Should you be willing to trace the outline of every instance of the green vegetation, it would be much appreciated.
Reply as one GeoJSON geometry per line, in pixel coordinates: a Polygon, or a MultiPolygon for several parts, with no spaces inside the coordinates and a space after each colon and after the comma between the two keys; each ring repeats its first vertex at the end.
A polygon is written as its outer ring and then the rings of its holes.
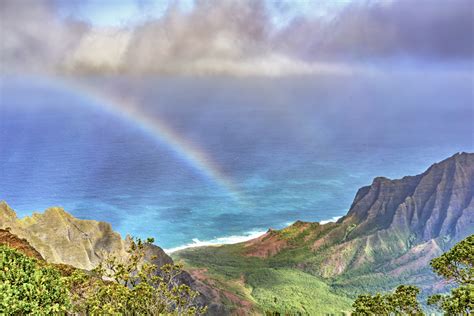
{"type": "Polygon", "coordinates": [[[177,279],[182,270],[180,265],[165,265],[160,268],[143,260],[145,253],[145,244],[152,241],[143,242],[139,239],[131,242],[128,258],[119,258],[110,256],[89,274],[76,268],[71,271],[62,266],[55,267],[28,257],[14,250],[4,246],[0,246],[0,309],[7,314],[38,314],[42,315],[65,312],[81,315],[198,315],[205,314],[206,308],[195,303],[198,294],[186,285],[180,283],[177,279]],[[62,276],[60,271],[66,274],[62,276]]]}
{"type": "Polygon", "coordinates": [[[439,275],[450,281],[453,281],[459,284],[474,284],[474,235],[472,235],[457,244],[450,250],[439,257],[432,260],[430,264],[434,271],[439,275]]]}
{"type": "Polygon", "coordinates": [[[455,283],[458,287],[451,290],[450,295],[435,295],[429,298],[428,303],[435,306],[444,311],[446,315],[451,315],[455,314],[462,315],[470,315],[474,310],[474,235],[471,235],[456,245],[450,250],[441,256],[431,261],[431,266],[436,273],[447,280],[455,283]]]}
{"type": "MultiPolygon", "coordinates": [[[[254,257],[242,256],[243,245],[227,245],[222,247],[211,247],[188,249],[175,255],[175,259],[182,259],[188,265],[194,268],[205,268],[209,277],[218,283],[222,290],[234,293],[242,299],[252,302],[260,313],[265,311],[271,314],[308,315],[324,315],[328,313],[339,313],[350,310],[351,299],[334,293],[331,288],[320,278],[297,269],[293,269],[286,267],[288,263],[298,259],[302,259],[302,251],[298,250],[266,259],[254,257]],[[240,284],[237,280],[243,280],[240,284]]],[[[290,238],[296,238],[292,233],[290,238]]]]}
{"type": "MultiPolygon", "coordinates": [[[[342,253],[343,259],[329,259],[333,254],[330,242],[344,239],[347,231],[352,231],[356,225],[338,226],[334,224],[320,225],[316,223],[298,222],[282,230],[269,232],[268,237],[277,241],[284,240],[287,246],[274,255],[264,258],[247,255],[250,249],[244,244],[226,245],[218,247],[204,247],[185,250],[174,254],[175,260],[183,260],[187,267],[205,269],[208,279],[217,280],[220,288],[233,293],[253,304],[257,310],[284,313],[291,311],[291,313],[310,311],[314,314],[335,313],[351,310],[351,302],[358,294],[375,290],[385,291],[392,289],[400,282],[401,278],[394,278],[387,283],[387,276],[382,273],[374,273],[374,265],[361,265],[341,275],[337,274],[343,261],[350,262],[349,258],[357,251],[369,249],[355,242],[342,253]],[[331,233],[331,239],[315,251],[312,245],[329,233],[331,233]],[[237,280],[241,280],[239,288],[235,286],[237,280]],[[275,280],[282,281],[278,285],[275,280]]],[[[399,243],[398,235],[389,242],[399,243]]]]}
{"type": "Polygon", "coordinates": [[[343,240],[346,240],[348,236],[357,226],[356,224],[353,224],[349,225],[346,229],[346,230],[343,240]]]}
{"type": "Polygon", "coordinates": [[[266,311],[278,312],[284,315],[296,315],[300,313],[307,315],[324,315],[328,313],[339,313],[342,311],[349,311],[351,300],[347,298],[336,295],[332,293],[328,285],[314,277],[298,270],[282,269],[272,269],[271,268],[258,270],[247,275],[247,283],[252,289],[251,295],[256,301],[259,306],[266,311]]]}
{"type": "Polygon", "coordinates": [[[417,299],[417,297],[420,291],[416,286],[401,285],[397,287],[394,293],[385,294],[383,295],[379,293],[372,295],[359,295],[353,305],[355,315],[423,315],[421,306],[417,299]]]}
{"type": "Polygon", "coordinates": [[[59,272],[55,269],[40,263],[35,259],[33,259],[5,246],[0,245],[0,310],[7,315],[16,314],[26,314],[45,315],[55,313],[64,312],[70,308],[69,294],[64,281],[63,281],[59,272]]]}
{"type": "MultiPolygon", "coordinates": [[[[361,265],[335,277],[321,279],[319,268],[329,264],[324,261],[328,254],[326,248],[314,253],[309,246],[315,238],[319,238],[323,232],[312,235],[301,229],[303,223],[273,233],[291,243],[296,240],[300,245],[296,247],[288,247],[273,256],[266,258],[255,257],[246,255],[248,248],[243,244],[188,249],[174,255],[175,259],[182,259],[188,267],[206,269],[207,277],[217,282],[219,288],[237,295],[242,299],[252,303],[257,311],[267,311],[271,314],[290,314],[305,313],[314,314],[335,313],[351,310],[350,301],[357,300],[353,307],[361,314],[370,314],[371,308],[373,313],[416,314],[422,313],[420,302],[426,303],[427,293],[422,293],[415,287],[408,285],[398,285],[412,279],[410,274],[403,273],[394,277],[383,273],[383,267],[379,267],[379,272],[374,272],[374,265],[361,265]],[[390,291],[395,288],[395,291],[387,294],[359,295],[373,291],[390,291]]],[[[437,306],[447,314],[456,314],[467,315],[473,310],[474,290],[472,282],[474,249],[473,244],[473,235],[457,245],[444,255],[432,261],[433,270],[440,275],[460,285],[449,296],[437,295],[430,298],[429,302],[437,306]]],[[[435,275],[430,275],[420,284],[426,284],[435,281],[435,275]]],[[[417,272],[429,275],[430,267],[420,267],[417,272]]],[[[403,242],[403,238],[395,235],[388,243],[403,242]]],[[[316,225],[311,230],[318,229],[316,225]]]]}
{"type": "Polygon", "coordinates": [[[194,291],[186,285],[178,283],[177,278],[182,271],[181,266],[167,264],[160,268],[144,261],[146,243],[152,243],[152,238],[144,243],[140,239],[131,242],[128,257],[124,259],[110,256],[96,267],[93,271],[93,278],[88,277],[84,272],[78,270],[68,278],[73,300],[73,310],[82,314],[91,314],[103,313],[116,315],[202,315],[206,309],[195,304],[195,300],[199,293],[194,291]]]}
{"type": "MultiPolygon", "coordinates": [[[[434,271],[448,281],[455,283],[458,287],[452,289],[450,294],[446,295],[437,294],[428,298],[428,305],[435,305],[447,315],[470,315],[474,310],[474,235],[472,235],[457,244],[450,250],[439,257],[432,260],[430,264],[434,271]]],[[[394,293],[387,294],[383,295],[379,293],[372,295],[359,295],[353,305],[356,314],[365,315],[387,315],[391,314],[400,315],[423,315],[421,306],[417,299],[420,290],[416,287],[408,285],[399,285],[394,293]]]]}
{"type": "MultiPolygon", "coordinates": [[[[122,258],[110,256],[91,272],[87,272],[62,265],[50,265],[42,261],[33,259],[5,246],[0,246],[0,309],[7,314],[50,314],[59,313],[127,315],[202,315],[206,309],[196,303],[198,293],[177,281],[182,265],[166,265],[161,268],[143,261],[145,245],[153,240],[143,242],[139,239],[131,242],[128,257],[122,258]]],[[[320,315],[330,313],[335,314],[351,310],[351,294],[359,291],[367,292],[382,286],[394,288],[396,280],[369,272],[369,267],[363,266],[332,279],[323,279],[312,273],[314,265],[322,263],[321,253],[311,252],[308,246],[288,248],[269,258],[246,256],[248,250],[243,243],[218,247],[190,249],[175,255],[193,268],[205,268],[205,273],[212,281],[211,286],[227,292],[222,298],[227,307],[242,308],[261,313],[265,312],[272,315],[286,314],[295,315],[301,314],[320,315]],[[354,287],[364,283],[366,287],[354,287]],[[381,284],[381,280],[386,280],[386,284],[381,284]]],[[[474,234],[454,246],[451,250],[430,262],[433,271],[453,284],[452,292],[444,295],[438,294],[430,297],[427,302],[448,315],[470,315],[474,309],[474,234]]],[[[358,295],[352,306],[352,310],[361,315],[381,314],[420,315],[422,311],[419,299],[420,289],[409,285],[399,285],[394,292],[358,295]]],[[[283,232],[286,239],[299,241],[303,240],[294,227],[283,232]]],[[[301,229],[304,238],[312,236],[301,229]]]]}

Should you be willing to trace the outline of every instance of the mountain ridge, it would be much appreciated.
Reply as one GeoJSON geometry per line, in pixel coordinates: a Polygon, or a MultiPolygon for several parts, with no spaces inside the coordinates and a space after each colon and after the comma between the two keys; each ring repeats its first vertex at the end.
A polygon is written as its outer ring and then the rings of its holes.
{"type": "MultiPolygon", "coordinates": [[[[8,230],[19,237],[27,240],[42,256],[48,262],[60,264],[68,264],[80,269],[91,270],[96,266],[107,256],[111,254],[126,257],[131,236],[122,239],[119,233],[115,232],[109,223],[92,220],[85,220],[76,218],[60,207],[52,207],[47,209],[42,213],[34,213],[21,219],[17,217],[16,212],[4,201],[0,201],[0,228],[8,230]]],[[[160,266],[168,263],[172,263],[172,259],[159,247],[155,245],[147,245],[146,253],[149,258],[156,256],[154,263],[160,266]]]]}
{"type": "MultiPolygon", "coordinates": [[[[373,180],[372,184],[359,189],[347,214],[334,223],[313,225],[309,222],[298,221],[289,226],[302,233],[306,228],[312,227],[314,232],[324,234],[326,230],[329,235],[315,240],[312,250],[316,251],[322,246],[328,246],[335,241],[348,242],[358,238],[370,238],[370,242],[375,242],[378,237],[389,232],[394,234],[411,235],[410,243],[415,244],[427,242],[432,239],[443,237],[458,240],[467,235],[474,232],[474,202],[473,198],[474,186],[474,154],[458,153],[453,156],[433,165],[420,175],[414,176],[409,176],[393,180],[383,177],[378,177],[373,180]],[[343,239],[338,238],[344,229],[343,239]]],[[[277,231],[272,230],[256,239],[244,243],[246,248],[258,247],[258,241],[267,242],[269,238],[274,238],[277,231]]],[[[284,248],[285,238],[274,242],[275,248],[272,252],[273,256],[284,248]]],[[[405,245],[399,245],[402,250],[407,250],[405,245]]]]}
{"type": "MultiPolygon", "coordinates": [[[[472,209],[472,198],[474,187],[472,167],[466,168],[464,167],[471,165],[473,160],[472,154],[464,153],[457,153],[451,157],[433,165],[420,175],[405,177],[401,179],[391,180],[379,177],[375,179],[372,185],[360,189],[347,215],[341,219],[344,221],[352,215],[359,217],[361,216],[360,208],[356,209],[361,200],[366,197],[365,192],[366,190],[368,195],[373,186],[377,185],[377,191],[383,190],[388,184],[392,184],[398,188],[403,185],[406,194],[401,196],[401,200],[395,202],[400,206],[411,207],[415,207],[410,214],[409,218],[412,229],[419,230],[423,222],[427,220],[428,227],[423,232],[422,239],[429,239],[438,237],[441,234],[451,234],[452,232],[447,230],[455,228],[451,223],[455,218],[448,219],[448,223],[438,222],[448,214],[448,208],[456,212],[458,220],[462,215],[457,210],[462,211],[467,208],[472,209]],[[449,205],[452,195],[460,192],[463,196],[458,198],[459,205],[455,206],[449,205]],[[410,204],[417,201],[412,199],[405,200],[412,197],[415,198],[425,198],[425,201],[420,201],[424,209],[417,210],[416,205],[410,204]],[[444,191],[447,191],[448,196],[438,195],[436,189],[440,186],[445,186],[444,191]],[[425,209],[431,210],[434,215],[428,218],[423,218],[431,213],[425,209]],[[426,191],[430,191],[429,196],[423,196],[426,191]],[[437,187],[433,188],[434,183],[437,187]]],[[[460,227],[456,227],[455,236],[460,235],[460,227]]],[[[392,214],[392,225],[394,218],[398,215],[395,210],[392,214]]],[[[380,211],[380,207],[376,206],[376,210],[380,211]]]]}
{"type": "MultiPolygon", "coordinates": [[[[431,259],[440,255],[457,242],[474,232],[474,153],[458,153],[442,161],[434,164],[421,174],[392,180],[384,177],[376,177],[371,184],[359,189],[347,214],[334,223],[304,222],[300,221],[280,230],[270,230],[258,238],[239,244],[208,248],[187,249],[174,254],[174,258],[183,260],[191,271],[195,268],[211,267],[207,275],[210,280],[221,280],[221,284],[231,284],[235,278],[247,280],[240,289],[234,289],[244,300],[247,286],[257,291],[265,282],[263,276],[274,271],[289,269],[304,272],[309,279],[321,280],[330,285],[333,292],[352,298],[361,293],[378,290],[391,290],[395,285],[403,282],[420,286],[424,295],[442,290],[446,285],[430,271],[428,263],[431,259]]],[[[297,297],[294,304],[275,303],[284,298],[275,296],[275,302],[268,297],[261,298],[256,294],[250,296],[256,307],[281,312],[301,312],[297,297]]],[[[314,305],[317,297],[307,302],[314,305]]],[[[271,287],[269,293],[275,292],[277,288],[271,287]]],[[[229,309],[240,310],[234,306],[229,309]]],[[[345,311],[343,305],[339,311],[345,311]]]]}

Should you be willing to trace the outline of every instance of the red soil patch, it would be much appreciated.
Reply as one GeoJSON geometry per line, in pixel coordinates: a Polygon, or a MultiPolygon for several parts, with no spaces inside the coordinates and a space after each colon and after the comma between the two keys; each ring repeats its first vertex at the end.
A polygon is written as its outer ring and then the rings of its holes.
{"type": "MultiPolygon", "coordinates": [[[[252,302],[246,300],[231,292],[224,289],[219,285],[217,281],[212,279],[208,274],[208,270],[204,268],[202,269],[194,269],[189,272],[195,281],[197,286],[197,290],[208,298],[209,298],[211,302],[215,304],[220,305],[225,301],[231,302],[231,305],[233,305],[232,311],[232,315],[244,316],[249,315],[253,315],[254,307],[252,302]]],[[[244,279],[242,275],[239,280],[244,286],[244,279]]]]}
{"type": "Polygon", "coordinates": [[[44,261],[44,260],[40,253],[34,248],[30,245],[26,239],[22,239],[15,235],[11,233],[8,228],[6,229],[0,229],[0,244],[5,245],[11,248],[15,249],[29,257],[31,257],[39,260],[44,261]]]}
{"type": "Polygon", "coordinates": [[[251,256],[265,258],[276,255],[278,253],[283,249],[288,247],[288,242],[280,238],[276,232],[270,229],[268,232],[261,236],[255,239],[246,242],[245,247],[246,249],[244,253],[245,256],[251,256]]]}

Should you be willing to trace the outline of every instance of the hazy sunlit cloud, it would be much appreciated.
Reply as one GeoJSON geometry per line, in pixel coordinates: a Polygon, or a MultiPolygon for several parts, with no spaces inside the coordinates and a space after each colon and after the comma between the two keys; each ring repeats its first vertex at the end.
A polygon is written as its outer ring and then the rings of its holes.
{"type": "Polygon", "coordinates": [[[336,6],[331,2],[314,3],[314,8],[306,2],[277,1],[271,3],[252,1],[191,1],[165,3],[148,0],[126,0],[112,4],[90,0],[84,3],[47,0],[29,1],[4,0],[0,3],[2,26],[1,67],[4,72],[37,72],[79,74],[119,74],[146,75],[161,74],[256,76],[278,76],[321,73],[350,73],[368,62],[389,62],[399,59],[409,59],[422,62],[433,61],[473,61],[473,8],[470,0],[455,0],[447,2],[422,0],[415,3],[407,0],[357,2],[343,1],[336,6]]]}

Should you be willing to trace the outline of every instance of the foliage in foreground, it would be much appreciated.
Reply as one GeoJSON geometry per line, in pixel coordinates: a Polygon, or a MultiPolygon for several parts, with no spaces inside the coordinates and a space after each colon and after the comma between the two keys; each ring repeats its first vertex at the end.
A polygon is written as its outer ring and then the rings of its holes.
{"type": "Polygon", "coordinates": [[[0,246],[0,310],[8,314],[37,314],[42,315],[67,312],[83,315],[202,315],[207,309],[195,303],[199,293],[194,291],[190,287],[179,282],[177,278],[182,272],[180,265],[165,265],[159,268],[155,265],[144,261],[146,244],[153,241],[144,242],[137,240],[131,242],[128,258],[121,259],[111,255],[92,271],[92,274],[76,269],[69,276],[61,276],[60,272],[55,268],[31,258],[5,246],[0,246]]]}
{"type": "Polygon", "coordinates": [[[44,315],[68,311],[70,307],[69,293],[64,282],[61,277],[60,273],[55,269],[46,265],[42,265],[35,259],[26,256],[6,246],[0,245],[0,311],[8,315],[15,314],[25,314],[44,315]]]}
{"type": "Polygon", "coordinates": [[[452,290],[450,294],[446,295],[434,295],[429,298],[428,303],[436,306],[442,310],[448,315],[471,315],[474,311],[474,235],[472,235],[457,244],[450,250],[439,257],[432,260],[431,265],[432,269],[439,275],[458,286],[452,290]]]}
{"type": "Polygon", "coordinates": [[[75,312],[96,314],[100,313],[128,315],[202,315],[206,309],[194,303],[199,293],[193,290],[188,286],[179,282],[177,278],[182,272],[182,266],[168,264],[159,268],[153,264],[143,261],[145,254],[145,246],[150,240],[145,243],[139,240],[131,242],[128,259],[122,260],[114,256],[110,256],[93,270],[95,278],[90,278],[79,270],[69,278],[75,312]]]}
{"type": "Polygon", "coordinates": [[[360,295],[355,301],[353,305],[356,314],[365,315],[406,315],[404,314],[413,315],[423,315],[422,309],[420,304],[417,300],[417,296],[420,291],[417,287],[408,285],[399,285],[394,293],[384,294],[377,293],[376,295],[360,295]]]}
{"type": "MultiPolygon", "coordinates": [[[[432,260],[430,264],[435,273],[458,286],[452,289],[450,294],[446,295],[437,294],[429,297],[428,304],[436,306],[447,315],[470,315],[474,310],[474,235],[472,235],[457,244],[450,250],[439,257],[432,260]]],[[[394,293],[384,295],[379,293],[372,295],[359,295],[353,305],[356,314],[365,315],[423,315],[420,304],[417,300],[417,296],[420,291],[417,287],[408,285],[400,285],[394,293]]]]}

